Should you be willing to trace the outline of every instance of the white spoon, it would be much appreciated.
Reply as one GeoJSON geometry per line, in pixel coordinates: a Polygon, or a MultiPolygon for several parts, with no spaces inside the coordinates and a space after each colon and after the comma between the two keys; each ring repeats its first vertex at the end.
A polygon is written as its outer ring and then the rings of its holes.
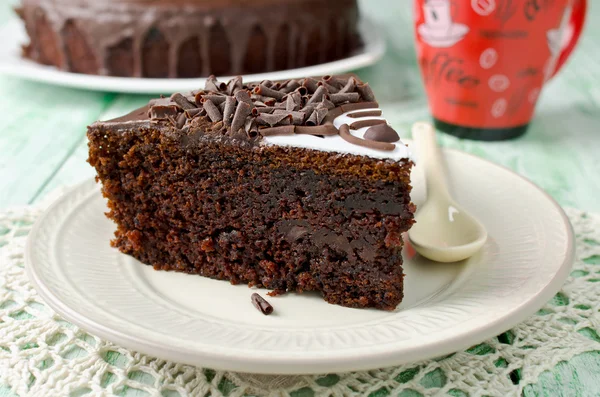
{"type": "Polygon", "coordinates": [[[416,222],[408,233],[410,241],[418,253],[427,258],[439,262],[456,262],[470,257],[479,251],[487,239],[487,231],[481,223],[458,205],[451,197],[447,188],[444,172],[444,167],[433,127],[429,123],[419,122],[413,125],[412,134],[417,150],[419,165],[424,167],[426,180],[427,194],[426,202],[418,208],[415,218],[416,222]]]}

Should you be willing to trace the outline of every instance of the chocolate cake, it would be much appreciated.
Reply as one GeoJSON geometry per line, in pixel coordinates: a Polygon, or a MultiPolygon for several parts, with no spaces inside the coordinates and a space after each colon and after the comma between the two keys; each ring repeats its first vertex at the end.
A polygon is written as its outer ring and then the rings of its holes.
{"type": "Polygon", "coordinates": [[[358,8],[356,0],[83,0],[23,0],[17,11],[24,23],[31,42],[23,48],[24,56],[39,63],[56,66],[62,70],[79,73],[129,77],[168,78],[185,78],[256,73],[313,65],[346,57],[359,46],[358,27],[358,8]]]}
{"type": "Polygon", "coordinates": [[[414,206],[410,199],[410,175],[412,164],[407,147],[383,118],[370,87],[353,76],[329,76],[281,82],[265,81],[245,84],[239,77],[224,84],[211,76],[204,89],[153,100],[146,106],[118,119],[94,123],[88,130],[90,164],[95,168],[110,210],[108,215],[118,226],[113,246],[158,270],[172,270],[270,289],[276,294],[292,291],[320,291],[327,302],[352,307],[393,310],[403,299],[402,234],[413,225],[414,206]]]}

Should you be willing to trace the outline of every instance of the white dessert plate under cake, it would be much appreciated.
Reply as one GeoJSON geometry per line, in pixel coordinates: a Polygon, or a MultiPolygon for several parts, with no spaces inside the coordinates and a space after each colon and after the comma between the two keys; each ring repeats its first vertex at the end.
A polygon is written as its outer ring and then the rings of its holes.
{"type": "MultiPolygon", "coordinates": [[[[463,152],[445,149],[443,153],[447,165],[450,187],[457,201],[482,222],[489,232],[489,239],[480,253],[462,263],[436,264],[405,250],[405,300],[394,312],[347,308],[329,304],[316,294],[289,294],[268,299],[276,309],[272,315],[264,316],[251,305],[250,296],[256,290],[198,276],[156,271],[109,246],[116,226],[104,216],[106,205],[96,182],[90,180],[76,187],[52,205],[38,221],[30,233],[26,251],[26,267],[29,278],[40,295],[58,314],[89,332],[128,348],[165,359],[206,367],[251,373],[282,374],[324,373],[378,368],[442,356],[471,346],[505,331],[533,314],[557,292],[570,272],[574,253],[572,229],[567,218],[557,203],[536,186],[509,170],[463,152]]],[[[426,196],[422,171],[417,165],[413,173],[413,200],[418,206],[426,196]]],[[[267,290],[258,290],[265,298],[267,290]]]]}
{"type": "MultiPolygon", "coordinates": [[[[205,83],[205,78],[184,79],[180,78],[168,79],[132,78],[89,75],[63,71],[51,66],[41,65],[21,57],[21,45],[27,43],[28,39],[21,21],[15,20],[8,23],[0,29],[0,73],[29,80],[62,86],[99,91],[126,93],[151,94],[170,94],[174,92],[186,91],[203,87],[205,83]]],[[[319,76],[341,74],[374,64],[381,59],[385,52],[386,46],[385,40],[378,27],[370,19],[363,18],[358,26],[364,45],[352,55],[343,59],[313,66],[259,74],[251,74],[243,75],[244,81],[281,80],[311,76],[319,76]]],[[[230,77],[218,77],[222,80],[228,80],[230,77]]]]}

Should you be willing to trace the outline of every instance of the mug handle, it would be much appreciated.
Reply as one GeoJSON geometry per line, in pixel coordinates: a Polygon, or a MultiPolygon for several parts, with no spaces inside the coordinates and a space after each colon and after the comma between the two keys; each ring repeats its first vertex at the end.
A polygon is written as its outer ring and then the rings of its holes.
{"type": "Polygon", "coordinates": [[[573,29],[573,34],[568,44],[562,50],[557,60],[555,69],[550,78],[554,77],[563,67],[575,48],[581,36],[585,22],[587,7],[587,0],[574,0],[573,8],[571,12],[571,19],[569,22],[573,29]]]}

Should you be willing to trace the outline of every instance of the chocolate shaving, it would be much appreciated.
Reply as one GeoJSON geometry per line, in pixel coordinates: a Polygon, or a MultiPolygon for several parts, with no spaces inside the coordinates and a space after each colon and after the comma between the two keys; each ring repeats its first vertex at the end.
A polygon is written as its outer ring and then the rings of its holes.
{"type": "Polygon", "coordinates": [[[312,126],[296,126],[295,133],[298,134],[312,135],[331,136],[338,135],[339,131],[333,124],[322,124],[324,125],[312,126]]]}
{"type": "Polygon", "coordinates": [[[253,119],[248,119],[245,124],[245,128],[246,133],[249,138],[254,138],[259,135],[258,131],[258,127],[256,121],[253,119]]]}
{"type": "Polygon", "coordinates": [[[190,109],[185,111],[184,113],[187,118],[190,119],[191,119],[200,115],[200,116],[204,114],[201,113],[204,113],[205,115],[205,110],[202,108],[193,108],[195,109],[190,109]]]}
{"type": "Polygon", "coordinates": [[[276,110],[278,110],[274,107],[257,107],[259,108],[254,108],[256,109],[257,115],[261,113],[272,113],[276,110]]]}
{"type": "Polygon", "coordinates": [[[355,92],[343,93],[339,93],[330,95],[330,100],[336,105],[346,102],[358,102],[360,99],[360,94],[359,94],[355,92]]]}
{"type": "Polygon", "coordinates": [[[175,117],[178,113],[178,107],[175,105],[155,105],[150,108],[149,112],[151,120],[166,120],[170,117],[175,117]]]}
{"type": "Polygon", "coordinates": [[[213,92],[225,91],[227,87],[226,83],[223,82],[219,82],[214,75],[212,75],[207,78],[205,85],[205,91],[215,91],[213,92]]]}
{"type": "Polygon", "coordinates": [[[232,119],[233,119],[236,108],[237,101],[236,100],[233,96],[227,96],[225,102],[225,104],[223,114],[223,119],[225,126],[231,126],[232,119]]]}
{"type": "Polygon", "coordinates": [[[197,107],[181,94],[177,93],[176,93],[172,95],[170,99],[174,102],[181,108],[185,111],[186,110],[193,109],[197,107]]]}
{"type": "Polygon", "coordinates": [[[318,88],[318,81],[314,79],[309,77],[304,79],[302,85],[307,88],[308,92],[311,93],[315,93],[318,88]]]}
{"type": "Polygon", "coordinates": [[[392,127],[386,123],[380,125],[374,126],[368,129],[364,135],[364,138],[370,140],[381,142],[397,142],[400,138],[398,134],[392,127]]]}
{"type": "Polygon", "coordinates": [[[349,112],[355,110],[370,109],[374,109],[379,108],[379,106],[378,102],[372,101],[374,102],[364,102],[347,104],[341,105],[340,109],[341,107],[342,112],[349,112]]]}
{"type": "Polygon", "coordinates": [[[321,103],[322,103],[325,108],[329,110],[335,108],[335,104],[325,97],[324,97],[321,103]]]}
{"type": "Polygon", "coordinates": [[[357,83],[355,78],[354,77],[350,77],[352,78],[349,78],[346,84],[340,91],[340,93],[349,93],[354,91],[357,83]]]}
{"type": "Polygon", "coordinates": [[[269,80],[264,80],[260,82],[260,85],[263,85],[270,88],[271,87],[274,85],[273,81],[269,80]]]}
{"type": "Polygon", "coordinates": [[[283,85],[281,89],[280,87],[280,91],[284,93],[289,93],[297,89],[300,85],[297,80],[290,80],[287,84],[283,85]]]}
{"type": "Polygon", "coordinates": [[[331,93],[337,93],[341,90],[337,88],[324,81],[321,81],[317,84],[324,86],[330,94],[331,93]]]}
{"type": "Polygon", "coordinates": [[[354,136],[350,133],[350,129],[347,124],[343,124],[339,130],[339,134],[343,139],[352,144],[372,149],[380,150],[385,151],[392,151],[395,149],[395,145],[391,143],[371,141],[372,140],[365,140],[354,136]]]}
{"type": "Polygon", "coordinates": [[[355,122],[350,125],[350,129],[353,130],[357,130],[361,128],[374,126],[382,124],[386,124],[386,120],[370,119],[368,120],[363,120],[355,122]]]}
{"type": "Polygon", "coordinates": [[[356,89],[362,98],[363,99],[367,101],[375,101],[375,96],[371,88],[368,83],[364,83],[366,84],[359,84],[356,89]]]}
{"type": "Polygon", "coordinates": [[[277,109],[282,109],[282,110],[286,109],[287,105],[286,106],[286,102],[278,102],[273,106],[277,109]]]}
{"type": "Polygon", "coordinates": [[[170,98],[165,98],[161,96],[161,98],[150,99],[149,104],[150,107],[155,106],[166,106],[173,105],[173,104],[170,98]]]}
{"type": "Polygon", "coordinates": [[[383,114],[381,110],[375,110],[373,111],[368,111],[351,113],[347,115],[348,117],[353,118],[372,117],[379,117],[383,114]]]}
{"type": "Polygon", "coordinates": [[[260,125],[266,125],[272,127],[282,125],[286,125],[291,124],[292,120],[292,116],[288,114],[273,114],[261,113],[256,118],[256,122],[260,125]]]}
{"type": "MultiPolygon", "coordinates": [[[[327,89],[323,86],[318,86],[318,87],[314,93],[307,102],[306,104],[309,105],[313,103],[315,103],[320,102],[327,93],[327,89]]],[[[340,95],[338,94],[332,94],[335,95],[340,95]]]]}
{"type": "Polygon", "coordinates": [[[285,93],[280,91],[275,90],[263,84],[260,85],[253,90],[256,95],[260,95],[265,96],[279,100],[281,100],[285,95],[285,93]]]}
{"type": "Polygon", "coordinates": [[[236,76],[227,83],[227,94],[231,96],[235,94],[238,90],[241,90],[243,86],[242,81],[242,77],[240,76],[236,76]]]}
{"type": "Polygon", "coordinates": [[[293,125],[284,125],[286,126],[271,127],[259,129],[259,131],[260,135],[265,136],[288,135],[293,135],[295,132],[295,128],[297,128],[293,125]]]}
{"type": "Polygon", "coordinates": [[[182,113],[177,117],[176,124],[176,128],[178,129],[182,129],[186,123],[187,122],[187,118],[185,114],[186,113],[182,113]]]}
{"type": "Polygon", "coordinates": [[[302,125],[304,122],[306,115],[304,112],[300,111],[291,111],[291,112],[284,109],[275,109],[274,114],[282,114],[291,115],[292,117],[292,124],[297,125],[302,125]]]}
{"type": "Polygon", "coordinates": [[[212,102],[216,105],[219,105],[225,102],[228,97],[224,95],[207,94],[209,95],[204,95],[202,98],[202,102],[204,102],[208,100],[212,102]]]}
{"type": "Polygon", "coordinates": [[[315,126],[321,124],[321,123],[325,117],[327,115],[328,111],[325,107],[317,107],[312,113],[306,123],[307,126],[315,126]]]}
{"type": "Polygon", "coordinates": [[[258,294],[257,293],[253,293],[251,297],[252,304],[256,307],[255,308],[265,315],[270,315],[273,311],[273,307],[263,298],[258,294]]]}
{"type": "Polygon", "coordinates": [[[347,80],[346,79],[342,79],[336,76],[325,75],[322,80],[333,86],[340,89],[344,87],[347,82],[347,80]]]}
{"type": "Polygon", "coordinates": [[[308,94],[308,91],[306,87],[302,86],[300,86],[294,91],[297,92],[303,97],[308,94]]]}
{"type": "MultiPolygon", "coordinates": [[[[232,122],[231,127],[231,131],[236,132],[243,127],[247,117],[251,114],[252,109],[251,105],[246,102],[238,102],[232,122]]],[[[242,92],[244,91],[239,91],[242,92]]]]}
{"type": "Polygon", "coordinates": [[[248,92],[244,90],[236,92],[235,95],[235,97],[238,102],[244,102],[250,105],[251,107],[253,104],[253,103],[248,92]]]}
{"type": "Polygon", "coordinates": [[[211,121],[214,122],[221,121],[223,118],[221,113],[214,103],[208,100],[203,103],[203,107],[211,121]]]}
{"type": "Polygon", "coordinates": [[[256,102],[261,102],[266,106],[274,106],[277,102],[276,98],[255,94],[254,93],[251,97],[252,100],[256,102]]]}
{"type": "Polygon", "coordinates": [[[299,93],[295,92],[295,93],[288,95],[286,101],[286,110],[291,111],[295,111],[301,108],[301,97],[299,93]]]}

